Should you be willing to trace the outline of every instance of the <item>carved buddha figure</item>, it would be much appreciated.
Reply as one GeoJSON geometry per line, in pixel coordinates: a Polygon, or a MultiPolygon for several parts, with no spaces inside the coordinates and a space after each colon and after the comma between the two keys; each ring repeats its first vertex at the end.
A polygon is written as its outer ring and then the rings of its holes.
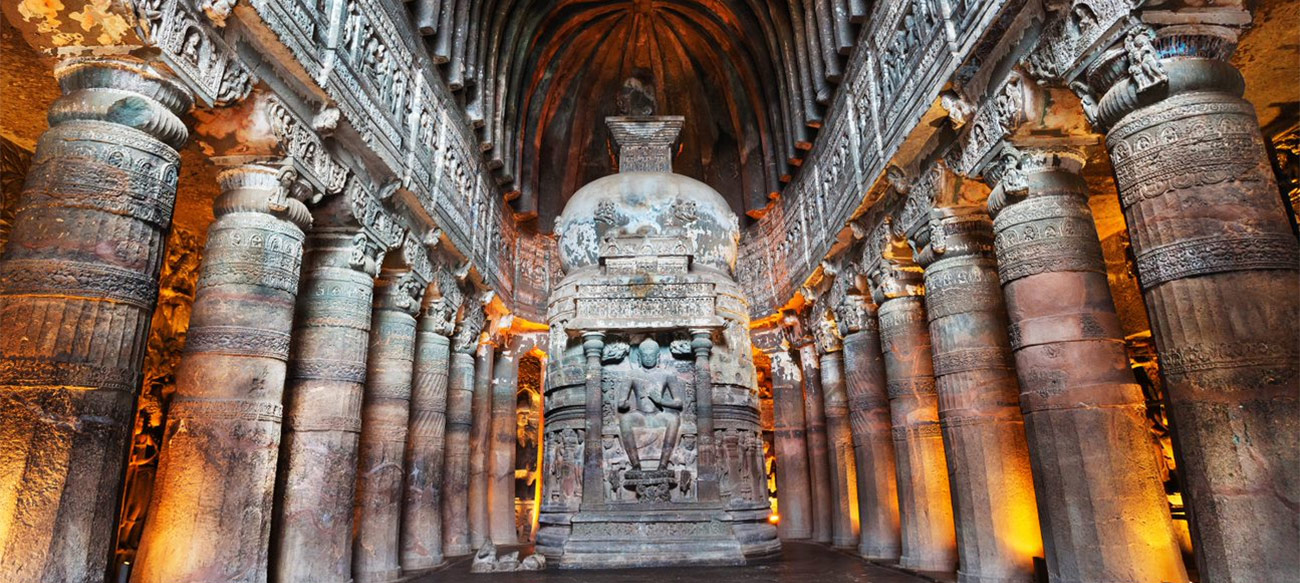
{"type": "Polygon", "coordinates": [[[638,358],[633,358],[632,370],[617,391],[620,437],[633,469],[643,470],[639,454],[645,439],[661,428],[664,432],[660,442],[658,465],[653,469],[665,469],[678,439],[683,402],[680,396],[684,388],[673,367],[661,366],[661,348],[655,340],[647,338],[638,347],[638,358]]]}

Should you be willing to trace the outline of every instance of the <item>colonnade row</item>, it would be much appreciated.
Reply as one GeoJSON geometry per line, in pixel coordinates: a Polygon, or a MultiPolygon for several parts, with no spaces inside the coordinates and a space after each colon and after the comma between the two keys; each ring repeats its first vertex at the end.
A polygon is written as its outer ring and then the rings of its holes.
{"type": "MultiPolygon", "coordinates": [[[[222,170],[186,338],[139,551],[131,570],[131,582],[234,581],[329,582],[384,581],[464,555],[487,540],[516,543],[514,495],[515,411],[519,343],[500,333],[486,334],[483,297],[427,257],[433,245],[408,234],[385,243],[354,214],[347,195],[334,195],[309,208],[303,201],[319,199],[287,159],[254,155],[222,170]]],[[[51,126],[37,145],[0,267],[0,498],[0,572],[8,582],[105,580],[135,402],[174,202],[191,98],[182,86],[146,64],[131,60],[75,57],[55,69],[64,94],[50,109],[51,126]]]]}
{"type": "MultiPolygon", "coordinates": [[[[957,204],[933,187],[960,181],[936,161],[928,178],[910,182],[909,200],[883,216],[855,254],[836,264],[847,293],[822,295],[803,318],[787,317],[776,341],[758,343],[770,356],[774,399],[778,504],[781,535],[856,547],[862,556],[920,570],[958,571],[959,582],[1033,581],[1035,557],[1044,557],[1051,582],[1187,581],[1143,395],[1130,366],[1082,171],[1087,158],[1078,140],[1044,123],[1062,119],[1059,100],[1012,129],[980,175],[990,189],[985,205],[957,204]]],[[[1197,30],[1163,45],[1160,59],[1089,79],[1105,86],[1079,87],[1089,120],[1105,137],[1157,351],[1200,581],[1285,581],[1300,573],[1300,473],[1297,349],[1300,255],[1251,105],[1242,98],[1242,78],[1197,30]],[[1137,93],[1129,75],[1154,75],[1165,76],[1157,91],[1137,93]]]]}

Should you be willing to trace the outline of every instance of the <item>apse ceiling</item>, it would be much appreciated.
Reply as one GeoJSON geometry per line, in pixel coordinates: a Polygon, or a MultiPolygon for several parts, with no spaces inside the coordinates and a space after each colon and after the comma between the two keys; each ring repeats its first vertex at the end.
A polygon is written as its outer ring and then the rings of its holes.
{"type": "Polygon", "coordinates": [[[702,180],[723,194],[737,214],[759,215],[793,173],[812,141],[856,34],[856,21],[867,13],[865,0],[640,0],[618,2],[578,0],[419,0],[409,4],[427,39],[430,53],[478,130],[485,155],[521,218],[536,217],[536,228],[548,232],[570,195],[586,183],[616,171],[616,156],[603,118],[620,113],[616,100],[629,79],[636,79],[656,103],[655,114],[685,116],[686,124],[674,165],[674,171],[702,180]]]}

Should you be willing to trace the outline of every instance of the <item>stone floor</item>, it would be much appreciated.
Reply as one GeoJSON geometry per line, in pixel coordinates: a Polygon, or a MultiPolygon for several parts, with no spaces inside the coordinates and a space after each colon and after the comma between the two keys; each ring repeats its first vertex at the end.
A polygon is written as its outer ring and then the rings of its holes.
{"type": "Polygon", "coordinates": [[[468,583],[789,583],[927,583],[936,580],[909,575],[900,571],[873,565],[851,555],[818,544],[784,541],[782,558],[750,567],[684,568],[669,568],[626,570],[549,570],[539,573],[469,574],[469,558],[455,561],[446,568],[410,581],[410,583],[440,583],[464,581],[468,583]]]}

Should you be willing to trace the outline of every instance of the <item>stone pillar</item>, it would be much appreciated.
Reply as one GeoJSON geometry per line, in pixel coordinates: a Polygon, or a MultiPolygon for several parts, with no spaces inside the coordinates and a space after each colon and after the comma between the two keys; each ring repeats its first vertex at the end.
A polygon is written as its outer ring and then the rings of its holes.
{"type": "Polygon", "coordinates": [[[585,403],[584,411],[586,427],[583,445],[583,464],[581,508],[589,508],[603,504],[602,466],[602,457],[601,440],[596,438],[602,433],[602,367],[601,358],[604,345],[604,333],[597,331],[584,331],[582,335],[582,346],[585,359],[585,385],[584,389],[585,403]]]}
{"type": "Polygon", "coordinates": [[[472,549],[477,549],[489,539],[488,478],[488,459],[490,452],[490,435],[492,408],[495,345],[491,342],[483,342],[478,346],[476,354],[474,383],[472,397],[472,418],[469,439],[468,510],[469,541],[472,549]]]}
{"type": "Polygon", "coordinates": [[[694,378],[696,398],[696,417],[698,440],[697,449],[698,453],[697,466],[699,470],[698,482],[699,498],[703,501],[712,501],[719,500],[721,496],[717,466],[721,445],[715,437],[714,425],[712,376],[710,358],[713,347],[712,332],[706,329],[691,329],[691,346],[694,357],[694,378]]]}
{"type": "Polygon", "coordinates": [[[132,579],[136,583],[171,583],[209,581],[261,582],[267,580],[269,535],[281,428],[282,402],[304,240],[311,218],[302,202],[287,197],[283,185],[294,171],[249,164],[219,173],[222,193],[214,203],[215,220],[209,228],[183,357],[176,372],[176,390],[170,405],[153,494],[132,579]]]}
{"type": "Polygon", "coordinates": [[[953,571],[957,565],[956,537],[948,468],[939,422],[938,401],[933,370],[930,333],[926,314],[921,269],[908,257],[886,260],[871,275],[874,298],[878,305],[879,334],[884,365],[897,472],[901,547],[900,565],[905,568],[928,571],[953,571]]]}
{"type": "Polygon", "coordinates": [[[386,268],[375,283],[375,296],[363,403],[356,494],[356,520],[353,559],[353,576],[359,583],[390,581],[400,577],[400,524],[402,508],[405,449],[408,430],[416,335],[416,319],[425,285],[409,268],[386,268]]]}
{"type": "Polygon", "coordinates": [[[770,357],[774,412],[774,430],[775,466],[779,520],[777,525],[780,539],[809,539],[812,535],[812,506],[804,416],[801,373],[785,346],[777,346],[766,353],[770,357]]]}
{"type": "Polygon", "coordinates": [[[447,416],[442,516],[444,554],[454,557],[470,554],[468,519],[469,436],[472,420],[474,373],[474,351],[478,344],[483,318],[482,306],[470,305],[465,308],[468,313],[457,326],[453,343],[447,390],[447,416]]]}
{"type": "Polygon", "coordinates": [[[53,71],[64,93],[50,108],[50,128],[38,141],[0,268],[0,425],[0,569],[12,581],[97,581],[107,569],[120,495],[120,486],[151,318],[154,311],[165,236],[171,222],[180,158],[177,151],[189,134],[179,116],[190,108],[191,98],[182,87],[143,64],[123,60],[74,58],[60,63],[53,71]]]}
{"type": "Polygon", "coordinates": [[[811,481],[813,540],[822,543],[831,543],[833,539],[833,508],[830,468],[823,391],[821,383],[820,362],[816,344],[810,340],[798,347],[802,371],[805,420],[805,429],[811,481]]]}
{"type": "Polygon", "coordinates": [[[432,293],[427,293],[418,322],[412,384],[411,409],[405,464],[406,470],[401,528],[401,568],[406,572],[430,569],[443,563],[442,497],[444,474],[443,470],[450,356],[450,335],[453,331],[457,306],[445,295],[435,298],[432,293]]]}
{"type": "Polygon", "coordinates": [[[935,379],[940,402],[939,414],[952,486],[960,557],[959,582],[1033,581],[1033,558],[1043,552],[1023,419],[1019,407],[1019,387],[1012,364],[1005,310],[993,255],[992,224],[983,209],[963,207],[932,210],[929,232],[922,235],[924,248],[918,258],[925,267],[926,305],[930,321],[935,379]]]}
{"type": "Polygon", "coordinates": [[[516,431],[517,427],[516,414],[518,387],[518,361],[522,355],[518,350],[518,339],[513,342],[504,342],[501,356],[496,360],[491,389],[491,410],[488,507],[489,511],[490,538],[495,545],[518,544],[519,539],[516,527],[515,504],[516,431]]]}
{"type": "Polygon", "coordinates": [[[278,477],[279,497],[273,532],[273,578],[284,583],[347,583],[351,580],[353,513],[363,387],[365,382],[373,293],[379,250],[358,228],[318,226],[308,236],[304,259],[302,291],[299,295],[285,398],[287,410],[282,440],[283,461],[278,477]]]}
{"type": "Polygon", "coordinates": [[[819,350],[819,367],[826,428],[827,453],[832,539],[834,546],[842,548],[856,548],[860,542],[854,515],[857,505],[857,482],[853,440],[849,417],[848,399],[844,374],[844,360],[838,332],[834,328],[836,324],[822,313],[817,318],[815,331],[819,350]]]}
{"type": "Polygon", "coordinates": [[[1088,80],[1100,101],[1088,109],[1096,126],[1108,130],[1106,138],[1164,378],[1179,464],[1190,512],[1200,574],[1203,580],[1228,583],[1285,580],[1300,571],[1300,521],[1296,519],[1300,488],[1294,469],[1300,466],[1300,412],[1297,407],[1300,360],[1300,282],[1296,272],[1300,257],[1266,154],[1253,107],[1243,99],[1243,78],[1227,59],[1236,42],[1232,32],[1209,26],[1163,28],[1153,41],[1141,27],[1128,35],[1124,48],[1111,51],[1089,71],[1088,80]]]}
{"type": "Polygon", "coordinates": [[[842,338],[844,368],[856,470],[860,537],[857,550],[864,558],[889,562],[897,562],[901,552],[898,490],[894,444],[892,440],[889,403],[875,305],[861,295],[847,295],[836,311],[842,338]]]}
{"type": "Polygon", "coordinates": [[[1010,336],[1021,387],[1021,400],[1042,521],[1049,577],[1054,581],[1088,582],[1121,581],[1187,581],[1180,551],[1173,534],[1167,498],[1157,470],[1157,447],[1150,432],[1142,393],[1129,368],[1120,324],[1111,298],[1102,251],[1087,202],[1087,185],[1078,173],[1085,162],[1081,152],[1036,147],[1011,156],[990,198],[990,211],[995,213],[996,251],[1010,322],[1010,336]]]}

